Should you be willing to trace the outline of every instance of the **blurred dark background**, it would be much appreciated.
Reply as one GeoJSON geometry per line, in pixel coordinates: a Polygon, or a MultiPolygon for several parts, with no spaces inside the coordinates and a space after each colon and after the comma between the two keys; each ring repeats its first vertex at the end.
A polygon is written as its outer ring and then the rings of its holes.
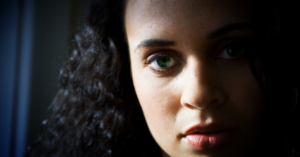
{"type": "Polygon", "coordinates": [[[0,0],[0,16],[1,20],[0,27],[0,127],[0,157],[19,157],[23,156],[26,148],[37,136],[39,127],[43,121],[51,111],[47,110],[60,86],[58,77],[60,68],[66,60],[68,55],[72,50],[72,41],[76,33],[80,31],[85,22],[86,10],[89,0],[0,0]]]}

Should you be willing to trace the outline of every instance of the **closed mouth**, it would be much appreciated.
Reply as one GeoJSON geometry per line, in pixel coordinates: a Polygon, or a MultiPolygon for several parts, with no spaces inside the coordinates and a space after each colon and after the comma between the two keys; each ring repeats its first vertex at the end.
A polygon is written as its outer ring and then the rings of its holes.
{"type": "Polygon", "coordinates": [[[185,131],[184,135],[195,134],[212,134],[217,133],[228,130],[232,130],[232,128],[227,126],[222,125],[212,124],[207,125],[197,124],[199,125],[195,125],[191,127],[187,130],[185,131]]]}
{"type": "Polygon", "coordinates": [[[191,127],[181,136],[184,141],[186,141],[189,146],[194,149],[203,151],[208,150],[215,149],[225,144],[231,137],[235,131],[236,129],[227,126],[221,125],[212,124],[210,125],[203,125],[199,124],[191,127]]]}
{"type": "Polygon", "coordinates": [[[218,130],[204,131],[196,131],[191,134],[208,134],[206,135],[218,133],[226,130],[224,129],[220,129],[218,130]]]}

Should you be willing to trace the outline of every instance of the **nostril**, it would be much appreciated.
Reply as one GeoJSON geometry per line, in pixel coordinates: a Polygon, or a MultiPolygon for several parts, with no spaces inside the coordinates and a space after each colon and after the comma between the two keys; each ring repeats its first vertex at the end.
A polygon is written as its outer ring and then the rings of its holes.
{"type": "Polygon", "coordinates": [[[220,104],[224,103],[223,100],[224,99],[219,98],[221,99],[216,99],[218,98],[211,100],[210,102],[208,101],[202,101],[196,102],[196,100],[193,104],[191,101],[182,101],[181,104],[185,107],[191,109],[202,109],[206,108],[206,107],[211,105],[214,106],[219,106],[216,104],[220,104]]]}
{"type": "Polygon", "coordinates": [[[183,103],[183,106],[190,109],[204,109],[205,107],[206,106],[202,107],[198,106],[200,105],[195,105],[187,103],[183,103]]]}
{"type": "Polygon", "coordinates": [[[218,102],[219,100],[218,99],[214,99],[211,103],[212,104],[214,104],[218,102]]]}
{"type": "Polygon", "coordinates": [[[185,103],[184,102],[183,106],[188,108],[191,109],[196,108],[191,105],[186,103],[185,103]]]}

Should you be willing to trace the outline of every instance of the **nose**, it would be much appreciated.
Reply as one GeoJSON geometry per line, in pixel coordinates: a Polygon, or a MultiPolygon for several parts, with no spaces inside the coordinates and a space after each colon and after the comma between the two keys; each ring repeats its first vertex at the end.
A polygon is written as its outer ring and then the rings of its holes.
{"type": "Polygon", "coordinates": [[[200,64],[201,63],[195,61],[195,62],[190,63],[186,69],[185,70],[183,78],[183,89],[181,97],[181,104],[185,107],[191,109],[203,109],[209,106],[218,106],[224,103],[226,99],[226,95],[221,86],[222,84],[221,78],[218,76],[218,72],[217,69],[204,63],[200,64]]]}

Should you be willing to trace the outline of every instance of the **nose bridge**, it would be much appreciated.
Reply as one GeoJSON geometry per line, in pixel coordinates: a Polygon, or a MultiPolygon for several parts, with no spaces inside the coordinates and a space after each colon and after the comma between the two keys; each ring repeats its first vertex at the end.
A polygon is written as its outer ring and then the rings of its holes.
{"type": "Polygon", "coordinates": [[[191,109],[203,109],[209,105],[213,103],[220,103],[223,99],[221,95],[220,91],[218,91],[218,84],[216,78],[216,74],[213,67],[211,67],[208,63],[202,62],[198,60],[194,60],[189,63],[189,64],[185,70],[186,70],[185,74],[184,75],[184,84],[181,99],[181,103],[182,105],[191,109]]]}
{"type": "Polygon", "coordinates": [[[208,64],[200,61],[193,61],[190,66],[189,73],[190,77],[193,78],[194,83],[195,83],[200,86],[204,86],[208,83],[208,79],[212,73],[213,70],[210,68],[208,64]],[[210,72],[208,69],[211,69],[210,72]]]}
{"type": "Polygon", "coordinates": [[[206,65],[205,64],[198,61],[194,61],[187,67],[186,71],[187,70],[185,77],[187,82],[188,87],[187,85],[186,87],[191,89],[195,92],[202,92],[200,89],[204,90],[204,87],[208,80],[207,81],[208,75],[209,75],[207,70],[205,69],[206,65]]]}

